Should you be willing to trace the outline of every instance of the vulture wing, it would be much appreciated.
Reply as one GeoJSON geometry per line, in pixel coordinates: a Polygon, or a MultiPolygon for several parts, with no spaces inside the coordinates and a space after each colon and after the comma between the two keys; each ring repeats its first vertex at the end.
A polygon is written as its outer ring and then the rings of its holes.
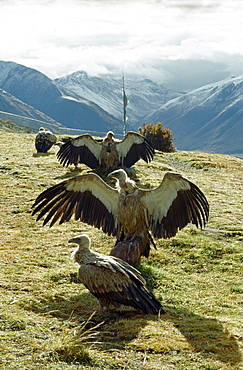
{"type": "Polygon", "coordinates": [[[73,214],[75,219],[101,229],[109,235],[116,235],[118,226],[117,217],[118,191],[106,184],[97,174],[85,174],[71,178],[53,186],[43,192],[38,196],[33,205],[34,208],[33,215],[40,212],[37,218],[37,221],[46,215],[43,225],[44,225],[51,220],[50,225],[51,226],[59,220],[59,224],[70,220],[73,214]]]}
{"type": "Polygon", "coordinates": [[[155,238],[169,238],[176,235],[177,231],[185,227],[188,223],[192,223],[201,228],[204,227],[208,219],[209,213],[209,207],[207,199],[200,189],[194,184],[179,174],[170,172],[166,173],[162,182],[157,188],[150,190],[144,190],[141,200],[146,208],[148,220],[149,228],[152,232],[155,238]]]}
{"type": "Polygon", "coordinates": [[[130,167],[140,159],[140,158],[147,162],[147,163],[153,159],[154,153],[154,149],[152,145],[146,138],[139,134],[134,132],[128,132],[125,137],[121,142],[116,143],[116,148],[118,152],[121,166],[130,167]]]}
{"type": "Polygon", "coordinates": [[[101,149],[101,145],[88,134],[84,134],[68,141],[61,147],[57,154],[57,157],[60,163],[64,166],[68,166],[71,164],[83,163],[89,167],[93,169],[100,167],[99,158],[101,149]]]}
{"type": "Polygon", "coordinates": [[[99,261],[85,264],[80,266],[79,275],[80,280],[86,287],[100,302],[114,302],[139,309],[148,314],[157,314],[161,309],[161,313],[165,313],[160,303],[146,287],[144,280],[138,271],[128,264],[122,261],[121,265],[119,259],[112,261],[114,262],[99,259],[99,261]]]}

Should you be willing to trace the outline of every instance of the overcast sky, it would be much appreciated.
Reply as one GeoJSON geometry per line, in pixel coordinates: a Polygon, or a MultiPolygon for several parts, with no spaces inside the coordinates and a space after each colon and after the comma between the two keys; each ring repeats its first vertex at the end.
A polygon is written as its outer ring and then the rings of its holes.
{"type": "Polygon", "coordinates": [[[160,0],[155,1],[131,0],[89,0],[0,0],[0,60],[13,61],[38,70],[52,78],[60,77],[78,70],[86,71],[89,75],[112,74],[121,75],[123,70],[125,77],[133,74],[156,81],[174,90],[186,91],[235,75],[243,74],[243,0],[160,0]]]}

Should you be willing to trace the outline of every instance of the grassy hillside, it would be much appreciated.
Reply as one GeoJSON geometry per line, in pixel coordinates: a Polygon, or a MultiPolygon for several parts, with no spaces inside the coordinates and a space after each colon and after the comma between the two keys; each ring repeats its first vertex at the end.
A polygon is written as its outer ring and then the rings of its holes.
{"type": "Polygon", "coordinates": [[[0,130],[17,133],[17,132],[28,133],[34,133],[34,131],[28,127],[26,126],[20,126],[13,122],[9,120],[7,121],[3,121],[5,120],[0,119],[0,130]]]}
{"type": "MultiPolygon", "coordinates": [[[[34,134],[0,132],[1,232],[0,286],[0,367],[7,369],[109,369],[192,370],[243,369],[243,222],[242,188],[243,180],[243,161],[230,156],[193,152],[178,152],[164,155],[158,152],[153,162],[148,165],[140,162],[135,166],[137,183],[148,188],[159,184],[165,172],[171,169],[181,173],[199,186],[210,202],[210,220],[205,230],[201,231],[192,226],[188,226],[171,239],[157,241],[157,250],[152,250],[149,259],[143,259],[139,268],[147,280],[150,288],[161,301],[168,314],[160,317],[145,315],[132,311],[121,314],[92,312],[98,308],[98,302],[77,280],[78,266],[69,259],[73,246],[66,242],[72,237],[84,232],[89,234],[93,241],[93,248],[97,251],[108,254],[114,243],[114,239],[91,227],[73,220],[60,226],[44,227],[31,216],[31,207],[36,196],[46,188],[75,173],[58,165],[55,153],[58,148],[52,148],[49,154],[37,156],[34,147],[34,134]]],[[[89,170],[82,164],[80,173],[89,170]]]]}

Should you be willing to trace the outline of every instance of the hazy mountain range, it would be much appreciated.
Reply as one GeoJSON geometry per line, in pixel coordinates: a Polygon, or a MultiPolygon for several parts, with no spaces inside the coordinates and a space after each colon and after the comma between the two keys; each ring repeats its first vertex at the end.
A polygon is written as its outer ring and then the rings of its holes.
{"type": "MultiPolygon", "coordinates": [[[[64,77],[56,79],[55,82],[72,92],[87,99],[88,100],[94,102],[112,115],[118,119],[123,120],[123,95],[122,91],[123,85],[123,78],[117,78],[108,75],[106,78],[88,76],[86,72],[76,72],[64,77]]],[[[169,90],[162,85],[157,84],[147,79],[138,79],[124,78],[124,84],[126,95],[128,100],[127,111],[127,123],[130,128],[137,130],[138,126],[151,111],[156,111],[160,108],[162,104],[182,95],[182,93],[169,90]]]]}
{"type": "Polygon", "coordinates": [[[146,122],[158,121],[165,122],[168,127],[173,131],[178,139],[178,147],[188,150],[199,150],[222,153],[243,153],[243,75],[228,79],[212,84],[207,85],[186,94],[178,98],[172,100],[161,106],[159,110],[148,115],[145,119],[146,122]]]}
{"type": "Polygon", "coordinates": [[[23,102],[48,116],[65,126],[78,129],[87,129],[96,131],[100,131],[101,126],[103,131],[112,130],[122,134],[122,122],[106,112],[96,104],[81,97],[63,88],[43,74],[33,69],[11,62],[4,62],[0,61],[0,88],[23,102]]]}
{"type": "MultiPolygon", "coordinates": [[[[111,130],[118,134],[123,134],[123,108],[122,95],[123,79],[118,79],[111,76],[101,77],[90,77],[85,72],[79,71],[58,79],[52,80],[38,71],[12,62],[0,62],[0,118],[13,114],[17,123],[30,121],[31,127],[37,131],[41,125],[51,127],[55,133],[65,132],[65,127],[92,132],[105,132],[111,130]]],[[[125,89],[128,100],[127,114],[128,118],[127,124],[129,129],[136,131],[141,127],[141,123],[162,122],[164,127],[170,128],[176,139],[176,147],[180,150],[199,150],[213,152],[235,154],[243,152],[243,75],[198,88],[188,93],[172,91],[147,79],[125,79],[125,89]]]]}

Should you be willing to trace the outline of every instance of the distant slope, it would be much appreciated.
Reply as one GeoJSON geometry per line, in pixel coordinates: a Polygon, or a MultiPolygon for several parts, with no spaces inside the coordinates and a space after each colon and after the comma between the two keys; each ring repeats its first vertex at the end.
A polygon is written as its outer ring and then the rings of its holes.
{"type": "MultiPolygon", "coordinates": [[[[122,89],[123,85],[122,76],[119,78],[111,76],[99,77],[94,77],[88,76],[84,71],[79,71],[55,80],[59,85],[80,96],[99,105],[103,109],[119,119],[123,119],[123,102],[122,89]]],[[[174,98],[182,95],[182,93],[172,91],[159,84],[157,84],[147,79],[137,79],[125,78],[125,90],[127,98],[129,101],[127,108],[128,125],[132,126],[137,131],[138,126],[143,122],[144,117],[152,111],[156,110],[164,103],[174,98]]]]}
{"type": "Polygon", "coordinates": [[[9,121],[4,121],[0,119],[0,130],[3,131],[9,132],[22,133],[33,133],[35,132],[28,127],[26,127],[20,126],[13,122],[9,121]]]}
{"type": "Polygon", "coordinates": [[[25,103],[24,103],[12,95],[1,89],[0,90],[0,118],[3,120],[9,120],[13,121],[21,126],[27,126],[34,130],[34,131],[38,131],[41,126],[45,126],[45,128],[49,128],[56,134],[60,129],[64,129],[64,126],[47,116],[43,113],[37,110],[25,103]]]}
{"type": "Polygon", "coordinates": [[[112,116],[106,112],[97,105],[84,99],[77,95],[59,86],[45,75],[33,69],[11,62],[6,62],[0,61],[0,88],[15,96],[20,100],[51,117],[53,119],[61,123],[67,127],[92,130],[97,131],[105,131],[112,130],[117,133],[122,133],[122,122],[112,116]]]}
{"type": "Polygon", "coordinates": [[[202,87],[173,100],[165,104],[157,111],[149,115],[145,119],[146,123],[161,121],[165,127],[169,127],[178,139],[176,142],[178,149],[187,150],[200,150],[221,153],[243,153],[243,76],[239,76],[202,87]]]}

